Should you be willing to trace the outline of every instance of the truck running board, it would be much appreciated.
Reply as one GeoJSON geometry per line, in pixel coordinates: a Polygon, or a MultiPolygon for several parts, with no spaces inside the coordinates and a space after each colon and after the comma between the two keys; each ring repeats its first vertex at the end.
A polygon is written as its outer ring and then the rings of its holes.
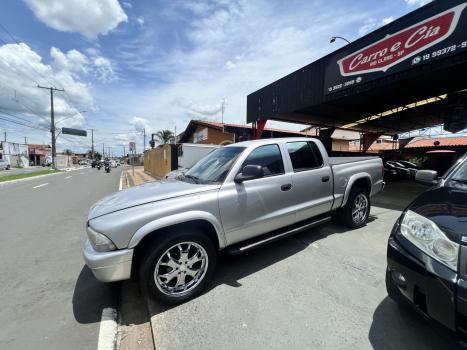
{"type": "Polygon", "coordinates": [[[315,227],[330,221],[332,217],[328,215],[326,216],[321,216],[290,226],[280,230],[274,231],[268,234],[262,235],[256,238],[245,241],[232,246],[227,248],[227,253],[232,255],[236,255],[241,254],[247,252],[288,236],[290,236],[311,228],[315,227]]]}

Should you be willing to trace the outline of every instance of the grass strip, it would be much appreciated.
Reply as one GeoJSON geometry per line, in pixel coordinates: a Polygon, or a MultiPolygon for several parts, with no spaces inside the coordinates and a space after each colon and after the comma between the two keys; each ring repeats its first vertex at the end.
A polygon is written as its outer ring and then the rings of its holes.
{"type": "Polygon", "coordinates": [[[55,173],[60,172],[60,170],[51,170],[47,169],[45,170],[40,170],[35,172],[29,173],[18,174],[10,175],[0,176],[0,182],[2,182],[16,180],[20,179],[33,177],[38,176],[55,173]]]}

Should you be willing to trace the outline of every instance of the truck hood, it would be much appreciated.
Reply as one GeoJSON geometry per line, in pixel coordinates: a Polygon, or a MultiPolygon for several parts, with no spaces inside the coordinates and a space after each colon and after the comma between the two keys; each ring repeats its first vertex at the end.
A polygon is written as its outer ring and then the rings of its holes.
{"type": "Polygon", "coordinates": [[[88,220],[117,211],[128,208],[140,205],[167,199],[194,194],[207,191],[220,189],[220,185],[205,185],[189,183],[175,180],[166,180],[168,181],[152,182],[117,192],[100,200],[91,207],[88,217],[88,220]]]}
{"type": "Polygon", "coordinates": [[[423,193],[412,202],[407,209],[414,211],[436,223],[451,240],[460,243],[462,236],[467,236],[467,187],[461,188],[443,186],[426,191],[423,193]]]}

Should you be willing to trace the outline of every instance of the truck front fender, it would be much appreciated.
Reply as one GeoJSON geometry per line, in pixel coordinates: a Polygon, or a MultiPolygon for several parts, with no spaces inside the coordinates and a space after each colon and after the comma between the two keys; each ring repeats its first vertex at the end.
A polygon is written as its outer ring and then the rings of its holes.
{"type": "Polygon", "coordinates": [[[128,248],[133,248],[147,235],[160,229],[169,227],[174,225],[188,222],[198,220],[209,222],[215,229],[220,250],[226,246],[225,235],[221,224],[217,218],[211,213],[202,211],[189,211],[182,213],[176,214],[157,219],[146,224],[137,230],[131,239],[128,248]]]}

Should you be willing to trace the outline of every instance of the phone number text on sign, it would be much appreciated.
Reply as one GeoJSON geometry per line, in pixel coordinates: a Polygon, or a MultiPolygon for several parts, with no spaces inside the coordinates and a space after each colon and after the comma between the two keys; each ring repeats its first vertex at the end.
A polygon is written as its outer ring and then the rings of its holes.
{"type": "Polygon", "coordinates": [[[446,54],[451,53],[459,49],[466,49],[467,47],[467,41],[464,41],[457,45],[452,45],[423,55],[414,57],[412,61],[412,65],[414,65],[420,63],[421,61],[425,61],[442,56],[446,54]]]}

